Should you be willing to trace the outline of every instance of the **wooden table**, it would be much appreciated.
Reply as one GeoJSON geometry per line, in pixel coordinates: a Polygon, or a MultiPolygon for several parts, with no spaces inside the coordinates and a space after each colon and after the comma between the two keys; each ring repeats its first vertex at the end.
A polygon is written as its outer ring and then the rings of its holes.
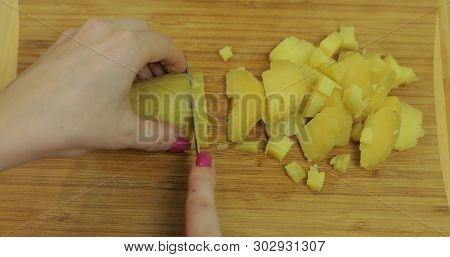
{"type": "MultiPolygon", "coordinates": [[[[421,139],[418,147],[410,151],[393,153],[386,162],[369,172],[358,168],[357,145],[335,148],[329,156],[343,152],[353,153],[352,166],[347,174],[336,173],[326,164],[329,158],[318,165],[328,173],[322,193],[311,192],[305,185],[294,185],[284,173],[283,164],[297,160],[306,168],[306,162],[297,145],[282,164],[262,153],[252,155],[234,150],[216,151],[214,144],[211,148],[218,174],[216,200],[224,236],[435,236],[450,235],[449,207],[445,194],[438,141],[446,139],[437,137],[436,119],[445,120],[445,109],[436,117],[433,83],[433,56],[436,15],[436,1],[414,0],[404,1],[378,0],[250,1],[216,1],[84,0],[62,1],[40,0],[21,0],[19,72],[27,69],[56,39],[60,31],[79,26],[87,19],[93,16],[108,18],[127,16],[146,20],[157,30],[168,34],[185,53],[192,68],[204,72],[207,92],[212,95],[208,100],[213,119],[211,140],[215,143],[226,143],[226,103],[224,77],[228,69],[243,66],[258,76],[269,67],[268,53],[285,36],[294,35],[318,44],[325,35],[343,25],[357,26],[357,40],[371,52],[391,53],[404,65],[414,68],[420,78],[419,82],[397,89],[393,93],[424,112],[425,137],[421,139]],[[216,52],[225,45],[232,46],[236,55],[227,63],[221,61],[216,52]]],[[[14,236],[180,236],[183,232],[184,216],[183,212],[188,170],[194,159],[194,155],[162,154],[158,155],[130,150],[118,151],[95,151],[77,158],[40,160],[0,173],[0,234],[14,236]]],[[[445,128],[440,127],[440,135],[445,134],[445,128]]]]}

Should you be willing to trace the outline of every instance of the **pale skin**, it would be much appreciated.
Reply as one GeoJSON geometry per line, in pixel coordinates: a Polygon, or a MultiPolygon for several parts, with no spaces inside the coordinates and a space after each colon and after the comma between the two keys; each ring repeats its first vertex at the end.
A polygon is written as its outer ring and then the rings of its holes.
{"type": "MultiPolygon", "coordinates": [[[[147,79],[167,73],[179,73],[187,71],[187,65],[183,54],[168,37],[151,30],[145,21],[129,19],[106,20],[92,19],[79,28],[67,30],[37,61],[6,88],[0,95],[0,171],[26,162],[51,156],[66,156],[82,154],[92,149],[108,149],[113,150],[131,148],[154,152],[169,150],[178,138],[183,137],[175,127],[153,120],[143,121],[151,124],[149,133],[157,140],[143,144],[138,142],[136,117],[131,108],[128,93],[135,78],[147,79]]],[[[216,180],[214,167],[198,167],[194,163],[189,178],[189,188],[186,207],[186,236],[220,236],[219,224],[214,201],[214,191],[216,180]]]]}

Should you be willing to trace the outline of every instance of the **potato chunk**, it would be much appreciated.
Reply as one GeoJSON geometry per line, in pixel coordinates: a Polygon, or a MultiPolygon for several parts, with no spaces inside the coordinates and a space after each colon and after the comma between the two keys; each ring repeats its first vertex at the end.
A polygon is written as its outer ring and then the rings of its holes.
{"type": "Polygon", "coordinates": [[[323,185],[325,178],[325,173],[323,172],[319,172],[318,168],[317,170],[317,165],[313,165],[315,166],[310,166],[310,168],[308,172],[307,185],[309,188],[315,191],[320,192],[323,186],[323,185]]]}
{"type": "Polygon", "coordinates": [[[302,167],[296,162],[292,162],[285,166],[286,171],[288,175],[294,183],[298,184],[298,183],[306,178],[306,174],[302,167]]]}
{"type": "Polygon", "coordinates": [[[275,157],[277,160],[282,161],[284,158],[288,153],[292,147],[294,143],[294,141],[289,138],[285,136],[281,136],[283,137],[271,137],[268,142],[266,146],[265,154],[269,154],[275,157]]]}
{"type": "Polygon", "coordinates": [[[339,35],[340,35],[343,41],[342,46],[341,44],[341,49],[352,50],[356,50],[360,47],[359,46],[355,38],[355,28],[353,27],[345,26],[341,26],[339,31],[339,35]]]}
{"type": "Polygon", "coordinates": [[[349,155],[351,154],[338,154],[330,160],[330,165],[332,165],[334,170],[344,173],[346,172],[350,163],[351,156],[349,155]]]}
{"type": "Polygon", "coordinates": [[[319,48],[329,57],[333,56],[339,49],[341,46],[343,42],[343,40],[339,33],[336,31],[334,31],[334,32],[327,36],[320,44],[319,48]]]}
{"type": "Polygon", "coordinates": [[[220,50],[219,53],[220,56],[224,62],[227,62],[233,55],[231,47],[227,46],[226,46],[220,50]]]}
{"type": "Polygon", "coordinates": [[[421,111],[404,102],[400,102],[401,112],[401,119],[399,135],[394,147],[395,150],[402,151],[410,149],[416,146],[419,138],[424,136],[424,131],[422,127],[422,121],[423,115],[421,111]]]}
{"type": "Polygon", "coordinates": [[[352,85],[344,90],[343,99],[344,104],[347,110],[352,114],[354,118],[359,118],[362,114],[366,104],[363,100],[363,97],[361,89],[357,86],[356,85],[352,85]]]}
{"type": "Polygon", "coordinates": [[[355,52],[352,52],[345,56],[341,61],[345,67],[345,73],[342,80],[341,84],[345,89],[353,85],[356,85],[361,88],[364,100],[371,97],[373,91],[371,79],[372,73],[372,69],[370,61],[363,56],[355,52]]]}
{"type": "Polygon", "coordinates": [[[383,59],[385,63],[395,71],[396,75],[394,88],[396,88],[399,86],[413,82],[418,80],[416,75],[412,69],[405,67],[399,65],[395,58],[391,55],[388,55],[383,59]]]}
{"type": "Polygon", "coordinates": [[[391,152],[398,137],[400,125],[400,104],[397,97],[388,97],[384,105],[377,111],[368,116],[364,124],[364,128],[361,137],[360,152],[361,150],[360,166],[366,169],[372,168],[385,160],[391,152]],[[372,136],[372,140],[369,140],[370,143],[363,142],[363,135],[365,130],[370,128],[372,136]]]}
{"type": "Polygon", "coordinates": [[[291,36],[286,38],[273,49],[270,54],[270,61],[289,61],[300,66],[308,62],[309,59],[315,48],[312,44],[307,41],[298,39],[298,38],[291,36]]]}
{"type": "Polygon", "coordinates": [[[309,63],[313,68],[322,68],[333,63],[334,61],[333,59],[328,56],[327,55],[324,51],[319,48],[316,48],[310,58],[309,63]]]}
{"type": "Polygon", "coordinates": [[[253,153],[257,153],[261,147],[262,143],[262,141],[260,140],[251,140],[247,141],[244,141],[236,145],[235,145],[234,149],[241,151],[253,153]]]}

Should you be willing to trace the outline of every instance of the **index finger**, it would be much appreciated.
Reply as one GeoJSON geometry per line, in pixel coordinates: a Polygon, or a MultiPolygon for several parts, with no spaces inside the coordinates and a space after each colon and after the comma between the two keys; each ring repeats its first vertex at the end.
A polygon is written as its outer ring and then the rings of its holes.
{"type": "Polygon", "coordinates": [[[188,193],[186,207],[186,232],[187,236],[199,236],[203,237],[210,236],[220,236],[220,232],[219,221],[216,210],[214,198],[214,193],[216,180],[214,168],[210,167],[197,167],[194,163],[189,178],[188,193]]]}

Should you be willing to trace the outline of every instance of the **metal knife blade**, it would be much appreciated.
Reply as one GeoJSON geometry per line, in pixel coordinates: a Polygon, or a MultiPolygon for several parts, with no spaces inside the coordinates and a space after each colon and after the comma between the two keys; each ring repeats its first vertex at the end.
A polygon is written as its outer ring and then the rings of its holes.
{"type": "Polygon", "coordinates": [[[198,136],[197,131],[198,133],[196,118],[196,103],[193,92],[193,80],[196,78],[193,78],[188,72],[187,75],[189,80],[190,88],[190,98],[192,114],[193,128],[194,143],[197,156],[200,152],[200,147],[198,143],[198,136]]]}

